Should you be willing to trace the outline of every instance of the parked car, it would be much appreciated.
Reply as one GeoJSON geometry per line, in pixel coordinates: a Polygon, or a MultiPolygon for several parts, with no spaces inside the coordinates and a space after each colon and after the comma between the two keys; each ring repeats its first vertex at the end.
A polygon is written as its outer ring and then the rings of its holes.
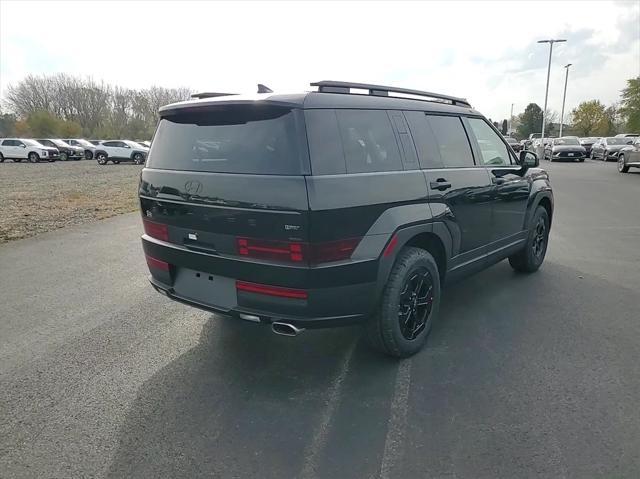
{"type": "Polygon", "coordinates": [[[531,133],[527,139],[523,140],[524,141],[524,145],[523,145],[525,150],[528,150],[533,148],[533,142],[538,139],[542,137],[542,133],[531,133]]]}
{"type": "Polygon", "coordinates": [[[275,334],[294,336],[306,329],[362,323],[368,339],[375,349],[400,358],[420,351],[439,311],[442,285],[507,258],[516,271],[535,272],[544,260],[553,213],[553,196],[547,173],[539,168],[536,155],[525,150],[516,156],[494,126],[465,100],[444,95],[384,86],[325,81],[312,84],[318,91],[290,95],[222,96],[188,101],[161,107],[160,119],[146,167],[142,170],[139,193],[144,231],[142,242],[153,287],[168,297],[193,306],[269,326],[275,334]],[[351,94],[351,89],[366,89],[370,95],[351,94]],[[411,94],[413,99],[393,97],[411,94]]]}
{"type": "Polygon", "coordinates": [[[640,136],[640,134],[636,133],[623,133],[615,135],[616,138],[623,137],[636,137],[640,136]]]}
{"type": "Polygon", "coordinates": [[[0,162],[4,162],[5,159],[10,159],[15,162],[19,162],[25,159],[33,163],[38,163],[41,159],[52,162],[59,158],[59,152],[56,148],[43,145],[37,141],[32,139],[21,139],[11,138],[9,139],[0,139],[0,162]]]}
{"type": "Polygon", "coordinates": [[[504,137],[507,143],[512,147],[515,152],[518,152],[523,149],[521,144],[515,139],[511,137],[505,136],[507,137],[504,137]]]}
{"type": "Polygon", "coordinates": [[[590,157],[592,145],[600,138],[596,137],[581,137],[583,138],[579,138],[580,145],[584,148],[585,148],[586,154],[589,158],[590,157]]]}
{"type": "Polygon", "coordinates": [[[556,161],[564,159],[575,161],[584,162],[586,156],[586,152],[585,148],[581,146],[577,137],[562,137],[552,139],[547,143],[545,144],[544,153],[545,159],[552,161],[556,161]]]}
{"type": "Polygon", "coordinates": [[[619,153],[622,148],[633,143],[633,138],[621,137],[605,137],[600,139],[592,145],[591,154],[591,159],[601,159],[606,162],[610,159],[617,159],[619,153]]]}
{"type": "Polygon", "coordinates": [[[101,142],[99,150],[96,153],[97,164],[104,165],[111,161],[115,164],[118,164],[122,161],[132,161],[136,164],[142,164],[145,160],[149,149],[129,140],[111,140],[101,142]]]}
{"type": "Polygon", "coordinates": [[[90,142],[84,139],[66,139],[62,141],[64,141],[70,145],[76,147],[82,148],[84,151],[84,158],[90,160],[95,157],[96,150],[96,146],[90,142]]]}
{"type": "Polygon", "coordinates": [[[41,144],[53,148],[57,148],[59,152],[59,158],[61,161],[74,160],[81,160],[84,156],[84,149],[70,145],[64,141],[59,139],[36,139],[41,144]]]}
{"type": "Polygon", "coordinates": [[[628,145],[622,148],[618,156],[618,171],[621,173],[627,173],[630,167],[640,168],[640,137],[636,137],[633,141],[632,145],[628,145]]]}

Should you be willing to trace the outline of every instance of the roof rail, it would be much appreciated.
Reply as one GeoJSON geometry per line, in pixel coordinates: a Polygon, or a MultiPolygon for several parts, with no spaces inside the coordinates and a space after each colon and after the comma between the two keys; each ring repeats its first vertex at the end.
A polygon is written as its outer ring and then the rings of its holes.
{"type": "Polygon", "coordinates": [[[191,98],[197,99],[210,98],[219,97],[224,96],[237,95],[236,93],[232,93],[212,92],[203,92],[199,93],[195,93],[191,95],[191,98]]]}
{"type": "Polygon", "coordinates": [[[352,88],[356,89],[369,90],[369,95],[380,96],[389,96],[389,93],[397,93],[447,101],[454,105],[458,105],[472,107],[466,99],[435,93],[409,89],[361,83],[353,83],[349,82],[325,80],[325,81],[314,82],[309,85],[313,86],[317,86],[319,92],[332,93],[342,93],[349,94],[352,88]]]}

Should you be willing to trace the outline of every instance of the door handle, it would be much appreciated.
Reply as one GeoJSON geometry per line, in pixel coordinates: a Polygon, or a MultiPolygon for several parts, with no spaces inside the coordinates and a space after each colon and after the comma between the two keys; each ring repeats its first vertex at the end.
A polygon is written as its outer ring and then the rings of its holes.
{"type": "Polygon", "coordinates": [[[492,183],[496,185],[500,185],[504,184],[506,180],[504,178],[498,177],[493,177],[492,179],[492,183]]]}
{"type": "Polygon", "coordinates": [[[446,180],[447,179],[441,178],[439,178],[435,181],[431,181],[429,184],[430,188],[438,190],[443,191],[452,187],[451,183],[446,180]]]}

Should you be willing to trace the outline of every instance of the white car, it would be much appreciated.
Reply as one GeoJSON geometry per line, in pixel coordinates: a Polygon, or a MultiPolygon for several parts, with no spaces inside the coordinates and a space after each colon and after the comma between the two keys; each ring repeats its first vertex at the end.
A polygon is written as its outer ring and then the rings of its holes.
{"type": "Polygon", "coordinates": [[[21,139],[11,138],[9,139],[0,139],[0,162],[4,162],[5,159],[11,159],[15,162],[19,162],[26,159],[33,163],[38,163],[41,159],[52,162],[59,158],[59,153],[58,149],[45,146],[34,140],[30,139],[21,139]]]}
{"type": "Polygon", "coordinates": [[[125,161],[132,161],[136,164],[143,164],[146,159],[149,149],[133,141],[127,140],[107,140],[100,144],[96,153],[96,159],[99,165],[104,165],[111,161],[115,164],[125,161]]]}
{"type": "Polygon", "coordinates": [[[79,147],[84,149],[84,158],[90,160],[94,158],[96,154],[97,146],[84,139],[64,139],[65,142],[72,146],[79,147]]]}

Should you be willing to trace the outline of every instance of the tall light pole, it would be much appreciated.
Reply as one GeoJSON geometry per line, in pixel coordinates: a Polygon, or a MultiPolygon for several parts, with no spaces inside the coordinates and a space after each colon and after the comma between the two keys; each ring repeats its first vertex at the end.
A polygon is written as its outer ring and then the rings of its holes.
{"type": "Polygon", "coordinates": [[[546,87],[545,94],[545,98],[543,114],[543,120],[542,127],[541,138],[544,138],[545,131],[547,110],[548,90],[549,86],[550,72],[552,53],[554,43],[566,42],[566,39],[547,39],[538,41],[537,43],[549,43],[550,47],[549,54],[548,67],[546,87]]]}
{"type": "Polygon", "coordinates": [[[564,89],[562,106],[561,113],[560,129],[559,136],[562,137],[563,125],[563,121],[565,104],[567,87],[569,68],[572,64],[570,63],[566,65],[565,66],[566,72],[564,89]]]}
{"type": "Polygon", "coordinates": [[[514,103],[512,103],[511,106],[511,110],[510,112],[508,134],[510,135],[512,132],[512,127],[513,111],[514,103]]]}

